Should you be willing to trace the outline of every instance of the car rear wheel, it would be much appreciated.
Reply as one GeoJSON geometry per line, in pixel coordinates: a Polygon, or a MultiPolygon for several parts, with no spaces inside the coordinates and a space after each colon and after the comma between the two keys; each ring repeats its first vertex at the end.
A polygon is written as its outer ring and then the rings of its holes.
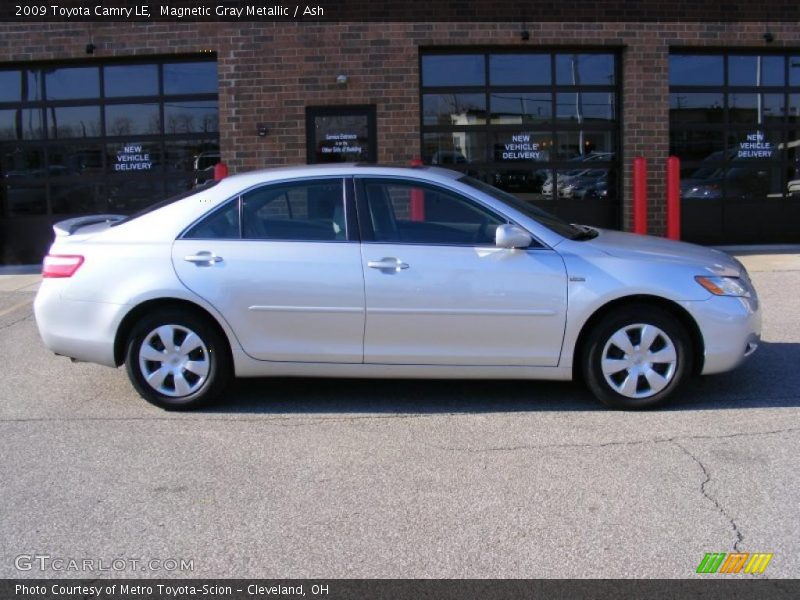
{"type": "Polygon", "coordinates": [[[654,407],[662,403],[683,384],[691,372],[692,356],[691,342],[684,326],[671,314],[655,307],[636,305],[608,314],[590,334],[586,344],[582,363],[584,378],[595,396],[610,407],[622,409],[641,409],[654,407]]]}
{"type": "Polygon", "coordinates": [[[128,339],[126,358],[126,369],[133,386],[143,398],[155,405],[170,410],[188,410],[208,404],[218,398],[230,382],[232,371],[227,344],[223,336],[204,318],[193,313],[175,309],[165,309],[145,317],[135,325],[128,339]]]}

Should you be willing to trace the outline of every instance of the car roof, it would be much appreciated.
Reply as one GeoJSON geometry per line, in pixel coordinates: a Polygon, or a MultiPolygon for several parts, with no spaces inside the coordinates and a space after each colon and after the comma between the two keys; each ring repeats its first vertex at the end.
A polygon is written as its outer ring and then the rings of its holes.
{"type": "Polygon", "coordinates": [[[224,181],[232,185],[243,188],[262,183],[297,177],[335,176],[339,177],[363,175],[376,176],[393,176],[412,177],[434,181],[442,181],[458,179],[465,175],[461,172],[438,167],[422,166],[411,167],[357,163],[335,163],[337,164],[305,165],[277,167],[245,172],[229,176],[224,181]]]}

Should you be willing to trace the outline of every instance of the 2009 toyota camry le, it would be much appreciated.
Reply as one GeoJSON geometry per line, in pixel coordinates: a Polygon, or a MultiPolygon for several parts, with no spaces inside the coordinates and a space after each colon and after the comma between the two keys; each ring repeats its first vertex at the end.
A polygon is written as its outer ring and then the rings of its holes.
{"type": "Polygon", "coordinates": [[[513,196],[458,172],[437,168],[331,165],[272,169],[233,176],[130,216],[96,215],[66,220],[53,226],[57,237],[43,263],[43,281],[35,302],[35,316],[44,344],[56,354],[113,367],[124,364],[134,388],[147,400],[166,409],[189,409],[219,398],[233,377],[289,376],[423,378],[583,379],[596,397],[611,407],[632,409],[656,406],[676,391],[691,375],[720,373],[737,367],[759,344],[760,310],[756,293],[742,264],[722,252],[684,243],[567,223],[513,196]]]}

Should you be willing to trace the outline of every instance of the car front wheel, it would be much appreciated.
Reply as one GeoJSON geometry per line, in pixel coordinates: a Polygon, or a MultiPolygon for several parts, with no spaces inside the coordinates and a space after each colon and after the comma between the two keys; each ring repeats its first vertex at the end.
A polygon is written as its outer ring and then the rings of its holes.
{"type": "Polygon", "coordinates": [[[128,339],[126,358],[126,367],[129,378],[139,394],[154,405],[170,410],[188,410],[207,404],[218,398],[227,386],[231,378],[232,369],[226,342],[223,336],[203,318],[195,314],[175,309],[160,310],[145,317],[135,325],[128,339]]]}
{"type": "Polygon", "coordinates": [[[596,397],[609,406],[622,409],[636,409],[651,408],[663,402],[683,384],[691,372],[692,356],[691,342],[684,326],[671,314],[655,307],[643,306],[632,306],[606,316],[590,334],[586,345],[583,360],[583,375],[590,389],[596,397]]]}

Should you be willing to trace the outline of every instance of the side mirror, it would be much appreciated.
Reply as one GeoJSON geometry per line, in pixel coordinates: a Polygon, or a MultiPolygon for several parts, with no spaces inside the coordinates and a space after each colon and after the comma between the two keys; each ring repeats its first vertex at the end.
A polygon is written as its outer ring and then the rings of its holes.
{"type": "Polygon", "coordinates": [[[532,244],[533,240],[532,236],[527,231],[516,225],[504,224],[497,227],[496,231],[495,242],[497,247],[509,249],[523,248],[527,248],[532,244]]]}

